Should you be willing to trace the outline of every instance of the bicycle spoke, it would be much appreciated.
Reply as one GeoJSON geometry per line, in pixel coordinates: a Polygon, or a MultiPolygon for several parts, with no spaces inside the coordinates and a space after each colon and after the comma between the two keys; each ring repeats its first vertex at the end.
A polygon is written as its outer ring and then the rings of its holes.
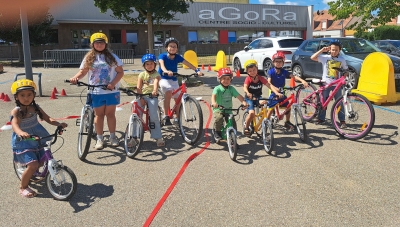
{"type": "Polygon", "coordinates": [[[186,143],[192,145],[196,143],[200,138],[202,134],[203,130],[203,117],[201,108],[197,100],[193,99],[192,97],[188,96],[186,101],[182,103],[179,112],[179,125],[182,136],[186,143]]]}

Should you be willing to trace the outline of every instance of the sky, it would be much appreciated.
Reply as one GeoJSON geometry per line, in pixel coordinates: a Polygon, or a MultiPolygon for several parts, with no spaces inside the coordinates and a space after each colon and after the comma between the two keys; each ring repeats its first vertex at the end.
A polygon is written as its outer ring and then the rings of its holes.
{"type": "Polygon", "coordinates": [[[262,4],[281,5],[292,5],[307,6],[314,5],[314,11],[320,10],[324,10],[329,9],[329,6],[326,4],[330,1],[333,1],[331,0],[249,0],[250,4],[262,4]]]}

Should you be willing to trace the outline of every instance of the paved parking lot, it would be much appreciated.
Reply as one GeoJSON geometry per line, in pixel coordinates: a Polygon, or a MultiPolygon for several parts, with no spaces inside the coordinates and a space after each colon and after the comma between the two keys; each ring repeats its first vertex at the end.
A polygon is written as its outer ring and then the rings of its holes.
{"type": "MultiPolygon", "coordinates": [[[[107,147],[101,151],[93,151],[88,154],[86,163],[78,160],[76,149],[78,129],[74,119],[65,120],[69,125],[62,139],[53,146],[53,150],[63,146],[53,155],[76,173],[78,181],[77,193],[69,202],[54,201],[43,183],[31,185],[40,194],[34,199],[23,199],[18,193],[18,180],[13,169],[10,142],[11,131],[0,131],[0,139],[4,142],[3,152],[0,152],[2,184],[0,198],[3,207],[0,212],[1,226],[37,225],[42,226],[142,226],[146,223],[152,226],[398,226],[400,222],[400,195],[399,138],[398,134],[400,110],[400,105],[375,106],[376,118],[375,126],[369,135],[358,141],[340,139],[330,125],[321,126],[307,123],[308,143],[302,143],[296,133],[286,133],[281,127],[275,130],[276,146],[271,156],[263,150],[261,140],[257,137],[239,137],[240,151],[237,162],[230,161],[226,146],[209,143],[209,129],[213,123],[207,104],[202,101],[205,134],[198,145],[192,147],[184,143],[176,127],[162,128],[167,147],[158,148],[146,132],[144,151],[134,159],[127,158],[122,147],[107,147]]],[[[82,107],[80,97],[83,88],[70,85],[62,82],[77,73],[77,68],[62,68],[54,69],[34,68],[32,72],[42,72],[44,97],[37,97],[36,101],[51,117],[58,118],[79,115],[82,107]],[[59,92],[64,88],[68,96],[52,100],[49,95],[55,86],[59,92]]],[[[205,72],[202,86],[189,88],[189,93],[196,97],[202,97],[206,102],[210,101],[212,90],[217,84],[215,73],[205,72]]],[[[0,91],[9,94],[14,74],[24,72],[23,68],[5,68],[5,73],[0,74],[0,91]]],[[[122,111],[117,112],[117,136],[122,138],[130,113],[130,105],[122,105],[122,111]]],[[[11,96],[12,102],[0,102],[0,126],[9,121],[9,112],[16,104],[11,96]]],[[[245,74],[238,78],[234,77],[233,84],[241,93],[245,74]]],[[[140,65],[125,66],[126,70],[141,69],[140,65]]],[[[122,95],[121,103],[131,101],[132,97],[122,95]]],[[[44,124],[47,129],[53,131],[52,126],[44,124]]],[[[192,72],[181,68],[181,72],[192,72]]],[[[235,106],[240,103],[235,99],[235,106]]],[[[241,116],[237,121],[242,122],[241,116]]]]}

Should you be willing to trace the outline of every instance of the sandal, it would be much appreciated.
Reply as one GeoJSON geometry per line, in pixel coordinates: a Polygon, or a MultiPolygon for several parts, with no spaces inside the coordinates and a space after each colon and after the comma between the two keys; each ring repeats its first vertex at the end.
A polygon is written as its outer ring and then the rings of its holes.
{"type": "Polygon", "coordinates": [[[165,146],[165,143],[163,139],[161,138],[159,138],[159,140],[158,138],[156,142],[158,147],[162,147],[165,146]]]}
{"type": "Polygon", "coordinates": [[[248,128],[247,127],[244,131],[244,135],[249,136],[251,135],[251,130],[248,128]]]}
{"type": "Polygon", "coordinates": [[[37,194],[37,193],[33,191],[33,190],[28,187],[29,188],[21,189],[20,188],[19,192],[22,197],[28,198],[32,198],[36,196],[37,194]]]}

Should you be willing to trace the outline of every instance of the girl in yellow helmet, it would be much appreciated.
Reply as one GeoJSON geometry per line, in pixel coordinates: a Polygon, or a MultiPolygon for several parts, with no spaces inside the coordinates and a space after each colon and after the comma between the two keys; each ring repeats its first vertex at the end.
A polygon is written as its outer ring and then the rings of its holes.
{"type": "Polygon", "coordinates": [[[115,115],[116,107],[120,102],[120,93],[118,89],[120,81],[124,74],[122,61],[108,49],[108,39],[106,35],[102,33],[95,33],[90,37],[91,45],[91,49],[84,58],[80,66],[80,70],[74,77],[70,78],[71,83],[74,84],[88,74],[89,85],[107,85],[108,90],[104,90],[100,87],[96,87],[95,89],[89,91],[91,97],[95,115],[95,127],[97,134],[97,139],[95,147],[98,150],[103,149],[104,143],[103,134],[104,122],[104,118],[107,117],[107,122],[110,134],[110,138],[109,141],[111,146],[118,146],[119,142],[115,135],[116,129],[116,117],[115,115]]]}
{"type": "MultiPolygon", "coordinates": [[[[27,140],[21,140],[18,138],[28,138],[32,135],[36,135],[42,137],[50,135],[45,128],[38,122],[38,117],[51,125],[67,127],[67,123],[60,123],[46,114],[42,108],[34,101],[36,86],[32,80],[22,79],[14,82],[11,87],[11,92],[14,96],[16,103],[16,107],[11,112],[11,123],[13,131],[12,136],[12,140],[13,158],[14,162],[27,166],[21,178],[19,193],[24,197],[29,198],[35,197],[37,193],[28,187],[29,182],[33,174],[37,170],[41,163],[39,163],[40,158],[44,155],[44,148],[38,149],[39,145],[37,141],[27,140]]],[[[47,142],[43,138],[42,143],[47,142]]]]}

